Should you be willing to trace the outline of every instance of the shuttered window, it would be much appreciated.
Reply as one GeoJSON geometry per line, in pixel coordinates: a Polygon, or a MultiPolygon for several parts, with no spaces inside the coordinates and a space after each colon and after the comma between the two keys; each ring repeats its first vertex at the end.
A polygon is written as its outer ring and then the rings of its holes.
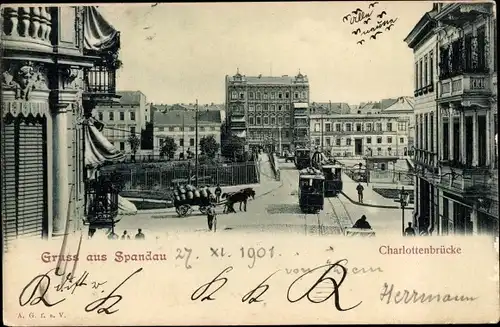
{"type": "Polygon", "coordinates": [[[3,158],[5,175],[2,179],[2,205],[4,209],[4,243],[18,237],[30,237],[41,238],[47,231],[47,219],[46,166],[46,150],[45,119],[35,118],[31,116],[27,118],[21,117],[7,121],[4,126],[5,134],[2,138],[2,144],[5,152],[3,158]]]}

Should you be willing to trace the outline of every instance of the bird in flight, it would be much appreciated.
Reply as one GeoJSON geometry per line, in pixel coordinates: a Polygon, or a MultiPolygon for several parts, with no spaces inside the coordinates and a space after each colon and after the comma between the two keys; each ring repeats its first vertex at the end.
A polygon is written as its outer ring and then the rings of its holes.
{"type": "Polygon", "coordinates": [[[356,43],[362,45],[365,40],[363,39],[359,41],[356,43]]]}
{"type": "Polygon", "coordinates": [[[372,39],[376,39],[376,37],[378,34],[382,34],[382,32],[378,31],[377,32],[369,37],[372,39]]]}
{"type": "Polygon", "coordinates": [[[390,31],[388,30],[390,30],[393,25],[394,27],[394,24],[390,24],[390,25],[386,27],[386,30],[390,31]]]}
{"type": "Polygon", "coordinates": [[[369,4],[369,8],[371,8],[376,7],[374,6],[380,3],[378,2],[374,2],[369,4]]]}
{"type": "Polygon", "coordinates": [[[368,19],[364,21],[364,24],[368,24],[368,22],[372,19],[370,18],[366,18],[368,19]]]}
{"type": "Polygon", "coordinates": [[[361,32],[361,31],[359,27],[358,29],[353,31],[352,34],[356,35],[361,32]]]}
{"type": "Polygon", "coordinates": [[[142,29],[147,30],[151,28],[150,26],[147,26],[142,29]]]}
{"type": "Polygon", "coordinates": [[[384,15],[387,15],[386,11],[382,11],[379,15],[376,16],[381,19],[382,19],[384,15]]]}
{"type": "Polygon", "coordinates": [[[343,17],[343,22],[349,21],[348,20],[351,15],[349,14],[343,17]]]}
{"type": "Polygon", "coordinates": [[[333,246],[329,246],[329,248],[325,251],[332,251],[333,253],[334,250],[333,246]]]}
{"type": "Polygon", "coordinates": [[[155,7],[159,4],[157,3],[153,4],[152,3],[151,7],[155,7]]]}
{"type": "Polygon", "coordinates": [[[359,8],[358,8],[354,11],[352,11],[352,14],[358,14],[356,13],[361,12],[363,11],[359,8]]]}

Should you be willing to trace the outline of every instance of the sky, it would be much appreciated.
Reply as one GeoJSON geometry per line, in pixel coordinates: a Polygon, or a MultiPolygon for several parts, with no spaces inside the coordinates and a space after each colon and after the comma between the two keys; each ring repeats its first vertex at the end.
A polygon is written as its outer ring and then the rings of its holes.
{"type": "Polygon", "coordinates": [[[299,71],[308,76],[310,85],[310,102],[346,102],[351,104],[413,94],[413,52],[403,41],[425,12],[431,9],[433,3],[424,1],[409,2],[397,1],[378,2],[373,8],[369,8],[370,2],[279,2],[257,3],[160,3],[153,7],[149,4],[125,4],[99,5],[99,10],[110,23],[121,32],[121,44],[120,57],[124,65],[118,72],[118,90],[141,90],[147,97],[148,101],[157,104],[194,103],[197,98],[200,103],[225,103],[225,76],[235,74],[238,68],[240,73],[248,76],[261,74],[267,76],[296,75],[299,71]],[[368,24],[364,24],[365,18],[358,23],[351,24],[352,13],[344,23],[342,18],[358,8],[369,14],[373,10],[368,24]],[[377,21],[396,20],[388,31],[384,25],[374,40],[369,37],[376,31],[360,36],[362,32],[377,26],[377,21]],[[383,11],[387,13],[382,19],[375,17],[383,11]],[[357,28],[361,28],[361,33],[352,35],[357,28]],[[356,43],[362,39],[366,39],[361,45],[356,43]]]}

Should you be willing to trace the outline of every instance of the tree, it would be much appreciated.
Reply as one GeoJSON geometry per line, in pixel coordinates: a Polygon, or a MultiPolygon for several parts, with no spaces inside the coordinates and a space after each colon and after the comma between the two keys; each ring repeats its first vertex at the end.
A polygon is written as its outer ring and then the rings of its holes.
{"type": "Polygon", "coordinates": [[[200,146],[201,154],[211,159],[214,159],[219,149],[219,145],[216,140],[214,136],[210,135],[211,136],[206,136],[201,138],[200,142],[200,146]]]}
{"type": "Polygon", "coordinates": [[[132,133],[129,137],[128,142],[130,145],[132,153],[132,161],[136,162],[135,161],[135,156],[140,146],[141,142],[141,141],[137,135],[133,134],[132,133]]]}
{"type": "Polygon", "coordinates": [[[170,137],[166,137],[164,140],[163,144],[161,144],[160,151],[160,156],[162,157],[166,155],[167,155],[168,158],[173,158],[175,153],[177,149],[177,144],[176,144],[174,139],[170,137]]]}
{"type": "Polygon", "coordinates": [[[244,147],[245,144],[243,139],[233,135],[230,135],[225,141],[223,145],[221,150],[222,154],[224,157],[233,159],[242,158],[245,150],[244,147]]]}

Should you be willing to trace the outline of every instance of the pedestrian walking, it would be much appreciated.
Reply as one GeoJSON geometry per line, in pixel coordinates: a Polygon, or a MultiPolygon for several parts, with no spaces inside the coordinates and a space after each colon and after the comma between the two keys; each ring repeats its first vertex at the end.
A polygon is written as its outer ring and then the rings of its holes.
{"type": "Polygon", "coordinates": [[[142,233],[142,229],[138,229],[138,233],[135,235],[135,239],[138,240],[143,240],[145,239],[145,235],[142,233]]]}
{"type": "Polygon", "coordinates": [[[121,235],[121,240],[130,240],[130,236],[128,235],[126,229],[123,233],[122,237],[121,235]]]}
{"type": "Polygon", "coordinates": [[[363,195],[364,187],[360,184],[362,183],[358,183],[358,187],[357,185],[356,189],[358,193],[358,202],[363,203],[363,195]]]}
{"type": "Polygon", "coordinates": [[[415,236],[416,234],[411,222],[408,222],[408,226],[405,230],[404,234],[406,235],[404,236],[415,236]]]}
{"type": "Polygon", "coordinates": [[[215,206],[212,204],[211,203],[207,211],[207,221],[209,230],[211,231],[213,226],[214,220],[216,217],[215,206]]]}
{"type": "Polygon", "coordinates": [[[222,192],[222,191],[219,184],[217,184],[217,186],[215,190],[215,194],[217,203],[221,202],[220,201],[221,196],[222,192]]]}

